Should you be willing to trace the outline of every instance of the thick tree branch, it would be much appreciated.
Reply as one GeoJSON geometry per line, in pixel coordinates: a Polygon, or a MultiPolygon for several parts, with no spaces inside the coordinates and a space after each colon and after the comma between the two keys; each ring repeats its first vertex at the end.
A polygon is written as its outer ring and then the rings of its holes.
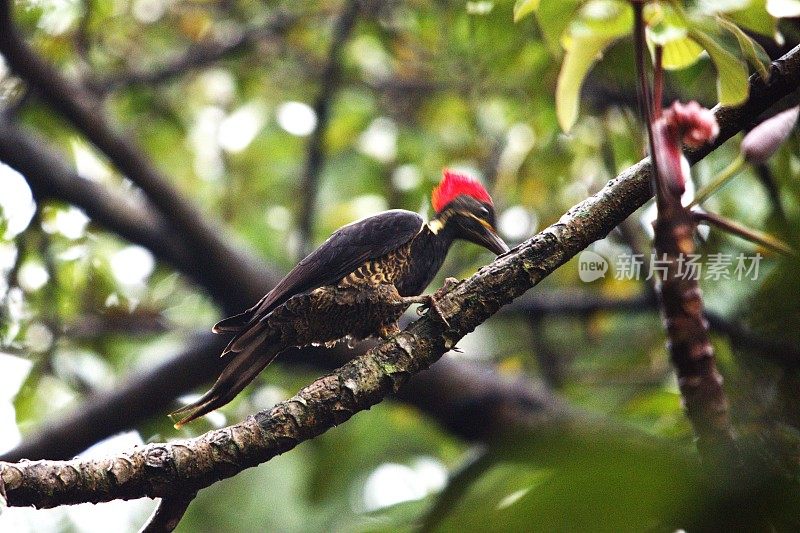
{"type": "MultiPolygon", "coordinates": [[[[174,231],[185,241],[195,260],[220,278],[238,279],[244,282],[259,278],[262,269],[253,257],[229,245],[220,232],[207,222],[207,217],[173,187],[165,177],[133,142],[117,131],[107,119],[100,102],[90,93],[79,85],[66,79],[38,56],[20,35],[12,20],[9,0],[0,0],[0,51],[11,69],[36,91],[40,97],[72,124],[103,152],[118,169],[142,189],[174,231]]],[[[247,292],[258,290],[254,287],[246,287],[247,292]]]]}
{"type": "MultiPolygon", "coordinates": [[[[133,376],[109,391],[97,392],[86,398],[74,411],[46,422],[16,448],[0,456],[0,460],[13,462],[25,459],[63,459],[72,457],[96,442],[170,410],[175,398],[213,379],[223,369],[219,354],[221,339],[209,333],[197,336],[186,350],[141,374],[133,376]]],[[[505,428],[522,425],[535,425],[561,417],[566,407],[544,387],[525,379],[508,380],[484,365],[446,358],[410,380],[396,395],[399,400],[415,407],[451,432],[467,440],[492,441],[505,428]]],[[[530,316],[586,315],[600,311],[635,312],[654,312],[657,306],[652,296],[619,300],[589,294],[540,292],[517,299],[502,311],[530,316]]],[[[800,348],[793,342],[758,335],[714,313],[706,313],[711,329],[728,337],[734,346],[769,358],[788,368],[800,368],[800,348]]],[[[311,348],[288,351],[279,360],[284,364],[297,364],[330,371],[355,356],[361,355],[367,346],[360,346],[352,351],[338,345],[335,349],[311,348]]]]}
{"type": "MultiPolygon", "coordinates": [[[[96,442],[170,410],[175,398],[215,378],[225,365],[218,355],[224,344],[221,337],[208,333],[198,335],[184,352],[141,374],[135,375],[111,390],[93,393],[74,411],[45,422],[34,434],[27,437],[20,446],[0,456],[0,460],[12,462],[24,459],[63,459],[72,457],[96,442]]],[[[492,440],[503,427],[549,420],[562,414],[565,406],[542,386],[523,379],[509,380],[484,365],[444,359],[417,375],[397,393],[398,399],[419,409],[452,433],[469,440],[492,440]]],[[[366,347],[351,351],[342,345],[331,350],[311,347],[282,354],[281,361],[289,364],[310,365],[314,368],[330,370],[363,353],[366,347]]]]}
{"type": "Polygon", "coordinates": [[[50,199],[64,201],[83,209],[90,218],[129,241],[146,247],[159,259],[167,263],[196,281],[227,309],[233,311],[248,305],[277,281],[277,277],[264,268],[258,268],[259,276],[234,278],[205,267],[205,264],[197,262],[183,239],[169,227],[157,210],[145,200],[123,196],[96,182],[82,178],[64,163],[63,159],[33,134],[11,122],[0,119],[0,159],[23,175],[31,188],[35,198],[40,201],[50,199]]]}
{"type": "MultiPolygon", "coordinates": [[[[59,458],[71,456],[98,440],[166,410],[166,404],[175,397],[212,378],[220,369],[213,364],[219,361],[217,347],[208,339],[203,339],[184,353],[143,375],[137,376],[113,391],[97,395],[88,400],[80,411],[60,420],[48,422],[45,427],[15,450],[2,457],[6,460],[18,460],[24,458],[59,458]],[[183,380],[171,379],[176,375],[184,376],[183,380]],[[156,402],[152,398],[161,398],[164,402],[156,402]]],[[[401,395],[461,435],[472,438],[492,433],[483,427],[481,420],[492,420],[491,416],[468,418],[452,417],[448,397],[439,403],[441,391],[463,393],[452,405],[482,405],[480,398],[499,398],[502,405],[525,404],[525,399],[516,400],[496,379],[488,379],[484,384],[485,371],[476,370],[444,360],[410,382],[401,395]]],[[[756,78],[751,79],[751,100],[747,104],[754,113],[761,113],[797,86],[800,75],[800,53],[796,47],[782,59],[786,68],[777,70],[769,86],[755,90],[762,83],[756,78]]],[[[749,334],[739,327],[732,328],[718,317],[710,315],[711,326],[730,335],[733,341],[744,348],[786,354],[787,364],[795,364],[797,349],[780,341],[771,342],[749,334]]],[[[609,186],[630,180],[637,192],[637,201],[630,206],[631,211],[639,206],[639,200],[650,195],[647,180],[648,166],[644,160],[610,182],[609,186]]],[[[735,133],[735,126],[744,127],[748,118],[721,107],[715,112],[727,138],[735,133]]],[[[326,352],[325,357],[309,357],[321,365],[331,360],[326,352]]],[[[292,360],[296,353],[285,355],[284,360],[292,360]]],[[[717,146],[727,139],[721,134],[717,146]]],[[[696,154],[695,161],[706,154],[696,154]]],[[[550,402],[545,397],[542,406],[550,402]]],[[[314,354],[314,349],[303,353],[314,354]]],[[[476,410],[486,416],[486,411],[476,410]]]]}
{"type": "Polygon", "coordinates": [[[88,501],[106,501],[119,498],[162,497],[199,489],[265,461],[349,419],[352,415],[381,401],[387,394],[397,391],[414,374],[428,367],[463,337],[513,299],[521,295],[592,242],[603,237],[649,198],[647,165],[640,162],[595,195],[574,207],[557,223],[493,262],[440,296],[439,307],[449,326],[427,316],[415,322],[398,335],[308,386],[292,398],[239,424],[198,437],[168,444],[153,444],[133,450],[123,456],[91,461],[42,461],[0,465],[10,506],[31,505],[46,507],[88,501]]]}

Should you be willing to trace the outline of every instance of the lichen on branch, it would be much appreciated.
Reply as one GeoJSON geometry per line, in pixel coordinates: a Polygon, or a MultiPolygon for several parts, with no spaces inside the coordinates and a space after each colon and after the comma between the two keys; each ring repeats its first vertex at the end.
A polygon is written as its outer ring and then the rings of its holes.
{"type": "Polygon", "coordinates": [[[96,502],[144,497],[161,497],[199,489],[270,459],[323,432],[377,403],[404,384],[412,375],[429,366],[467,334],[513,299],[522,294],[593,241],[603,237],[649,197],[647,164],[643,162],[632,167],[594,196],[577,205],[558,222],[441,295],[439,307],[450,325],[426,316],[415,322],[398,335],[307,386],[291,398],[234,426],[209,432],[196,438],[139,447],[121,455],[95,460],[47,461],[0,463],[0,473],[6,486],[9,505],[46,507],[83,502],[96,502]]]}
{"type": "MultiPolygon", "coordinates": [[[[396,336],[304,388],[297,395],[232,427],[211,431],[197,438],[141,446],[119,455],[96,460],[48,461],[0,463],[0,472],[10,506],[50,507],[66,504],[187,494],[261,463],[320,434],[377,403],[404,384],[415,373],[431,365],[462,338],[513,299],[521,295],[591,243],[602,238],[650,198],[650,166],[643,160],[609,182],[601,191],[572,208],[559,221],[442,294],[438,305],[449,325],[432,317],[422,317],[396,336]]],[[[756,77],[750,83],[763,85],[750,92],[758,98],[745,104],[751,117],[758,115],[796,87],[800,77],[800,47],[786,55],[767,87],[756,77]]],[[[715,112],[722,130],[715,147],[746,126],[746,115],[720,108],[715,112]]]]}

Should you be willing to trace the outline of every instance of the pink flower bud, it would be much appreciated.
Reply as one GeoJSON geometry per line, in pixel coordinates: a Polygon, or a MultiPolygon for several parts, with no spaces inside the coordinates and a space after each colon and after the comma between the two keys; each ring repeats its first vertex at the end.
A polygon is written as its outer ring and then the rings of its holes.
{"type": "Polygon", "coordinates": [[[745,135],[740,147],[742,153],[747,161],[754,164],[760,164],[766,162],[788,138],[798,119],[800,107],[793,107],[770,118],[761,123],[745,135]]]}
{"type": "Polygon", "coordinates": [[[695,148],[714,140],[719,132],[719,127],[712,112],[693,101],[685,104],[675,101],[653,124],[655,158],[659,175],[663,183],[678,197],[684,192],[686,180],[689,178],[687,170],[688,166],[683,164],[682,144],[695,148]]]}
{"type": "Polygon", "coordinates": [[[713,113],[696,102],[692,101],[685,104],[675,101],[672,106],[663,112],[662,117],[670,131],[684,144],[692,148],[697,148],[715,139],[719,133],[719,127],[713,113]]]}

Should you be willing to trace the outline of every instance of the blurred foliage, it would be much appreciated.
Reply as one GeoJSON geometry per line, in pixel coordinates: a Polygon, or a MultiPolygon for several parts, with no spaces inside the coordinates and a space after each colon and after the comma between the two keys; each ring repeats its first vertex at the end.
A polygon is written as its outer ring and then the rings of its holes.
{"type": "MultiPolygon", "coordinates": [[[[637,120],[630,6],[622,0],[464,1],[460,2],[363,2],[359,21],[343,52],[343,80],[333,99],[316,207],[316,243],[346,222],[392,207],[427,212],[429,192],[444,166],[464,169],[488,182],[498,207],[500,231],[514,244],[546,226],[643,155],[642,133],[637,120]]],[[[297,260],[302,175],[317,95],[340,2],[104,0],[60,2],[45,0],[15,4],[15,17],[37,50],[69,77],[102,89],[108,80],[122,80],[105,95],[106,109],[180,189],[231,236],[283,271],[297,260]],[[209,64],[154,83],[127,84],[127,71],[156,71],[195,46],[268,24],[272,16],[289,16],[288,30],[209,64]]],[[[691,434],[665,350],[661,323],[652,309],[635,312],[600,311],[578,317],[499,315],[462,342],[463,357],[482,359],[510,376],[552,377],[553,353],[562,379],[551,384],[575,405],[608,418],[608,431],[594,435],[535,435],[501,451],[440,525],[446,531],[531,530],[674,530],[703,508],[693,480],[691,434]],[[615,425],[640,431],[642,441],[606,442],[615,425]]],[[[72,207],[52,202],[29,208],[20,199],[12,207],[1,201],[0,284],[3,352],[33,362],[13,400],[14,415],[0,431],[30,433],[45,420],[77,406],[89,391],[106,389],[179,351],[191,333],[215,322],[218,310],[201,291],[141,250],[109,234],[72,207]]],[[[409,407],[388,402],[260,467],[200,492],[178,531],[335,531],[412,529],[418,526],[446,480],[472,452],[470,444],[458,440],[409,407]]],[[[668,99],[737,103],[747,97],[747,72],[764,73],[765,58],[795,44],[800,32],[785,12],[763,0],[707,1],[648,3],[649,43],[663,45],[668,99]]],[[[702,245],[702,254],[764,254],[756,278],[703,280],[707,307],[771,336],[796,339],[800,317],[797,260],[780,260],[744,241],[712,230],[702,245]]],[[[800,141],[795,133],[761,172],[749,167],[703,206],[798,245],[800,225],[800,141]]],[[[790,450],[798,441],[797,372],[780,369],[716,335],[715,343],[739,424],[779,426],[790,450]]],[[[134,196],[140,193],[73,129],[0,66],[0,102],[57,146],[82,175],[134,196]]],[[[317,375],[277,364],[230,405],[176,435],[165,416],[136,428],[144,441],[196,434],[280,402],[317,375]]],[[[617,231],[591,248],[611,260],[609,275],[590,284],[581,283],[575,259],[546,279],[540,290],[585,292],[615,298],[643,293],[646,282],[614,276],[614,259],[638,252],[637,245],[617,231]]],[[[64,509],[28,514],[16,530],[109,530],[109,522],[92,526],[64,509]]],[[[440,276],[467,276],[492,257],[475,246],[461,243],[453,249],[440,276]]],[[[739,154],[737,137],[694,167],[697,187],[709,182],[739,154]]],[[[631,218],[629,228],[649,254],[647,207],[631,218]]],[[[138,506],[133,520],[117,520],[120,532],[143,522],[146,509],[138,506]]],[[[1,178],[11,191],[12,174],[6,169],[1,178]]]]}

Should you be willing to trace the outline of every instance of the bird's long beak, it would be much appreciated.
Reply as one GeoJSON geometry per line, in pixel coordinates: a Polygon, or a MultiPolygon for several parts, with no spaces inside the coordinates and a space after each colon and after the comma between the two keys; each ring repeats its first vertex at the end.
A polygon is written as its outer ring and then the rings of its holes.
{"type": "Polygon", "coordinates": [[[509,248],[496,231],[487,224],[485,225],[482,224],[482,231],[477,236],[478,244],[482,245],[494,253],[500,255],[509,251],[509,248]]]}

